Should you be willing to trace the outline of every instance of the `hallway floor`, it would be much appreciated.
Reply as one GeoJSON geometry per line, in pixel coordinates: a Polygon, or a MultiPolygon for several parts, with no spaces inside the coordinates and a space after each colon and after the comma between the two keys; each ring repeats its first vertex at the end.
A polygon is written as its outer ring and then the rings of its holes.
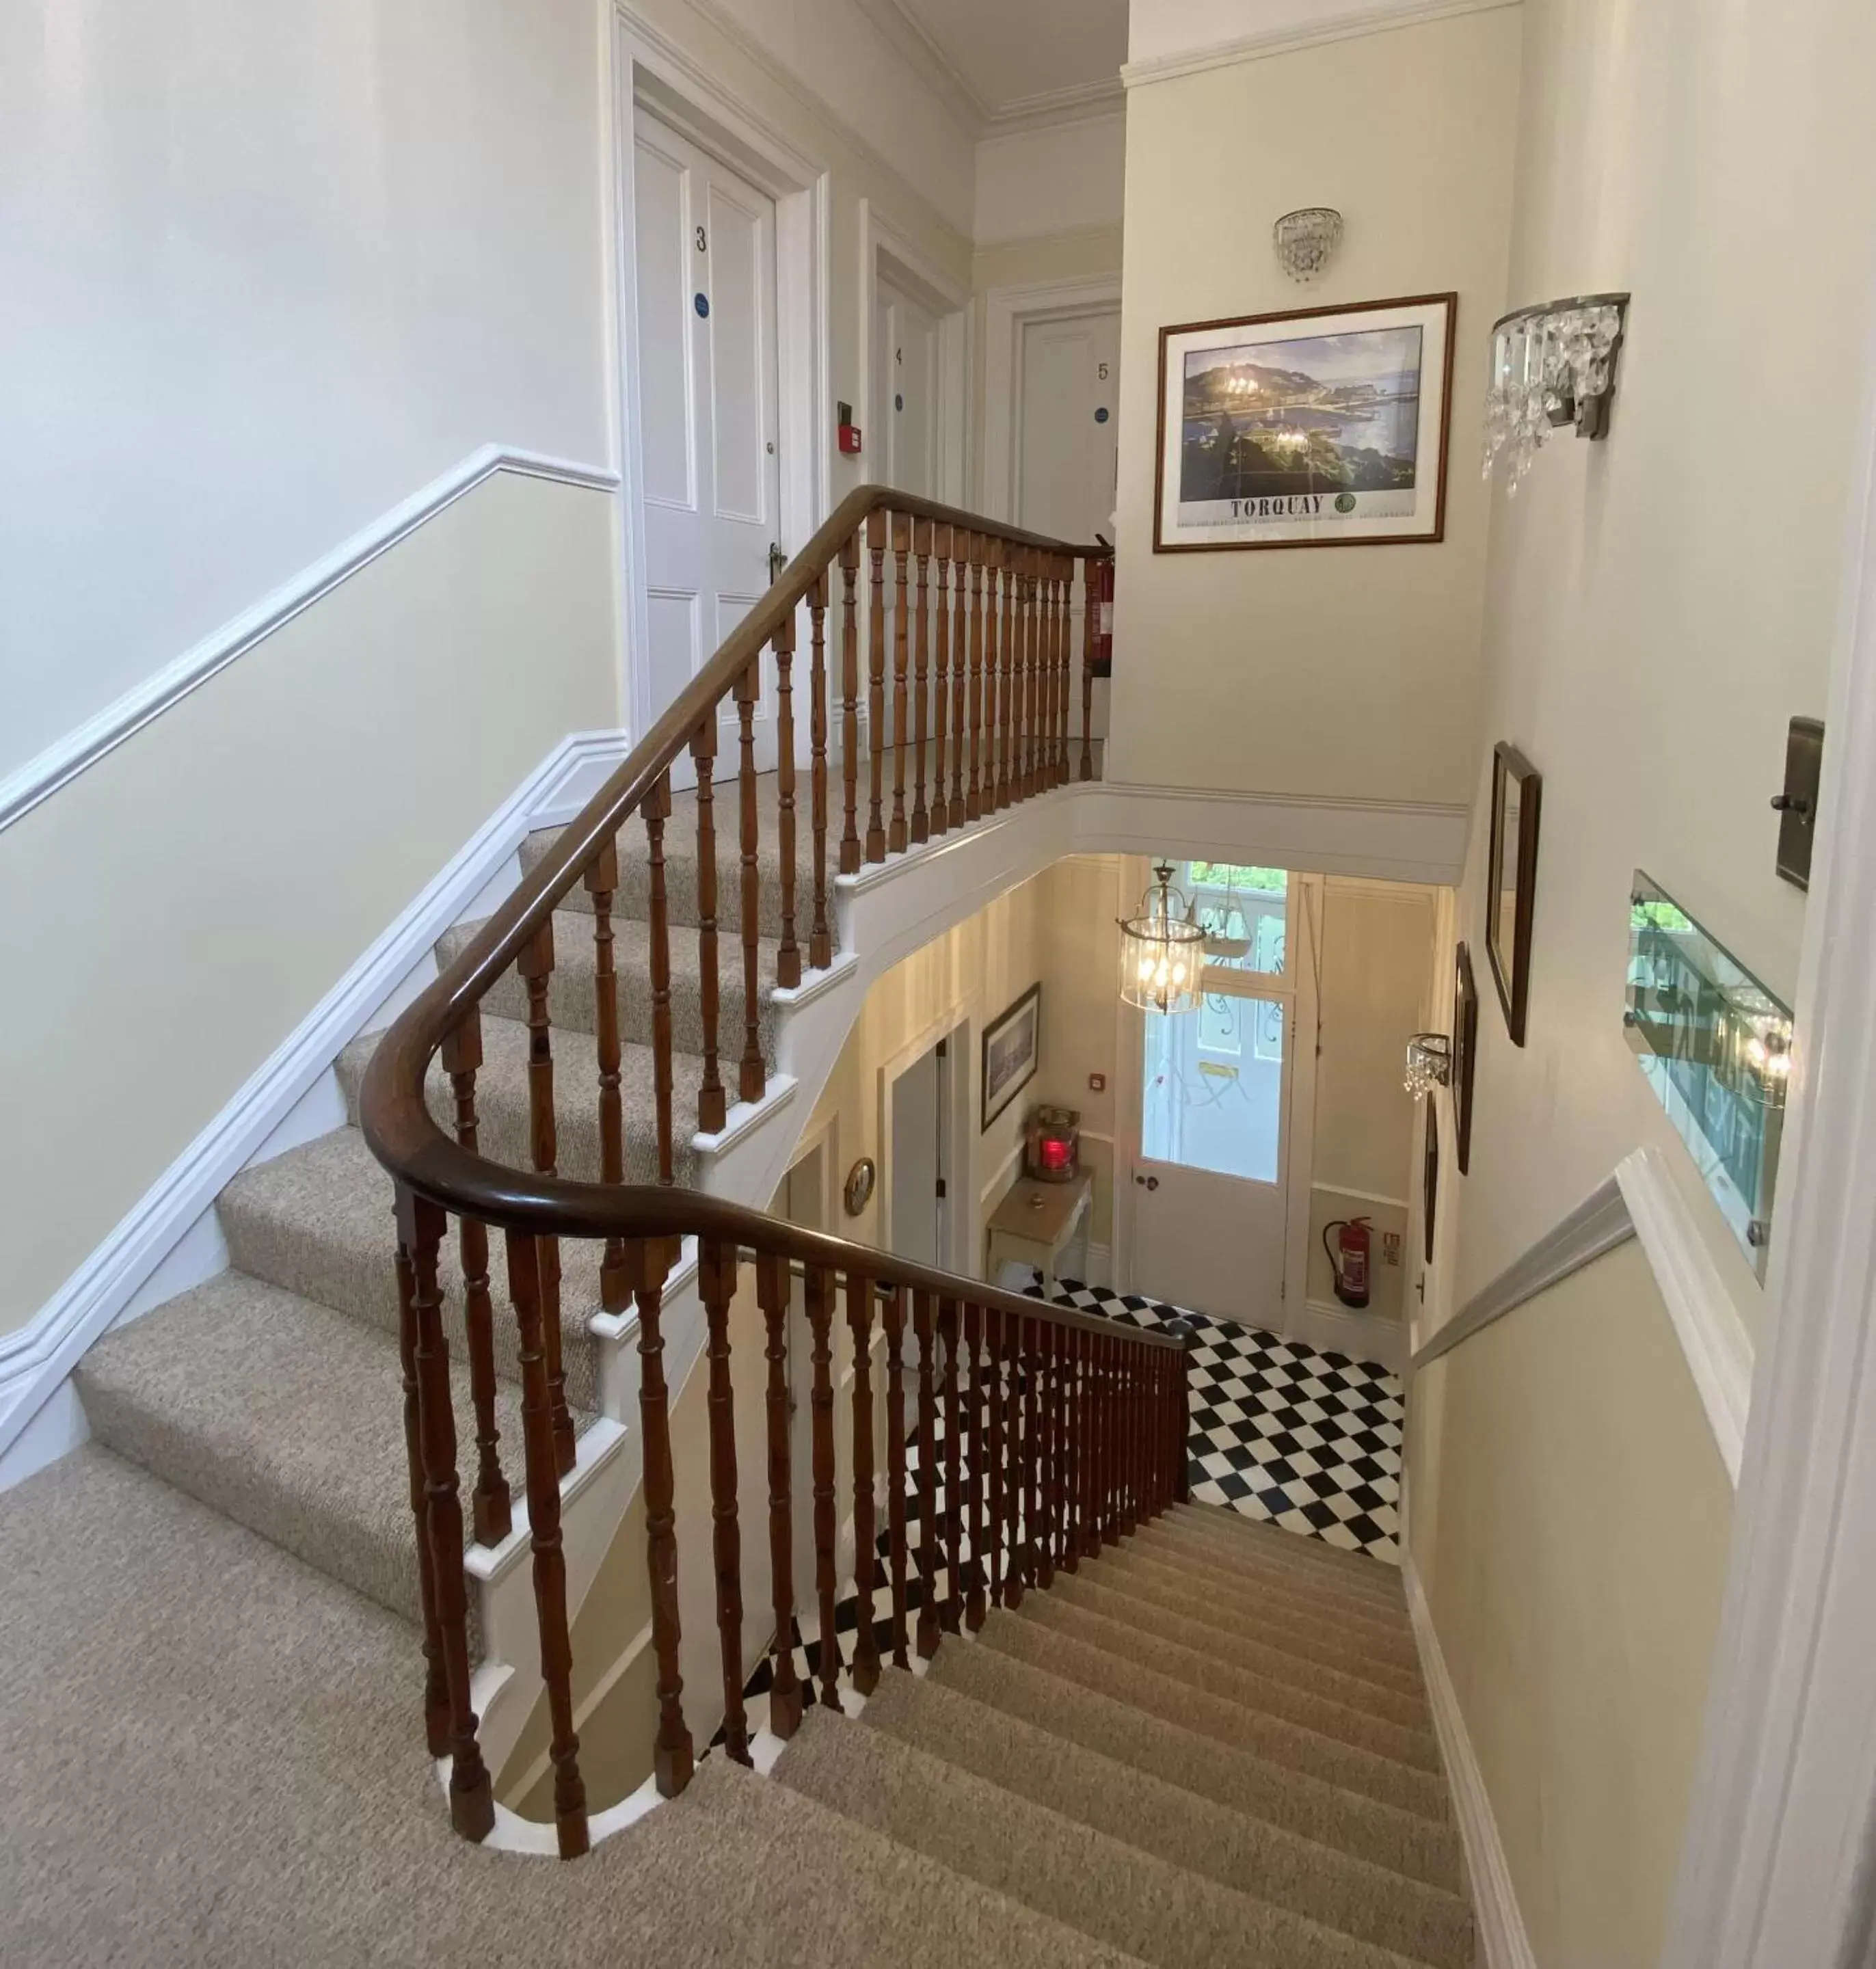
{"type": "Polygon", "coordinates": [[[1057,1282],[1056,1299],[1132,1325],[1153,1326],[1177,1316],[1193,1324],[1199,1338],[1191,1361],[1190,1482],[1193,1501],[1225,1506],[1241,1514],[1397,1565],[1401,1463],[1404,1409],[1399,1378],[1383,1368],[1155,1301],[1064,1280],[1057,1282]]]}

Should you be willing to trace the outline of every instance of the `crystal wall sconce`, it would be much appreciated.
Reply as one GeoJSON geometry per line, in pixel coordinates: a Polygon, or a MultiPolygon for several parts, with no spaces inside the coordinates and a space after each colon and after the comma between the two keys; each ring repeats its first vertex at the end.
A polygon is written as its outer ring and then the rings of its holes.
{"type": "Polygon", "coordinates": [[[1328,207],[1306,207],[1285,212],[1274,222],[1273,245],[1279,263],[1292,280],[1305,284],[1323,271],[1341,243],[1345,229],[1342,212],[1328,207]]]}
{"type": "Polygon", "coordinates": [[[1606,436],[1617,355],[1624,328],[1628,294],[1605,294],[1536,304],[1505,315],[1493,325],[1491,377],[1486,404],[1483,475],[1488,479],[1501,455],[1510,458],[1509,492],[1514,493],[1539,450],[1556,430],[1571,426],[1578,436],[1595,440],[1606,436]]]}
{"type": "Polygon", "coordinates": [[[1417,1100],[1430,1093],[1435,1088],[1449,1085],[1452,1072],[1451,1041],[1447,1034],[1423,1032],[1412,1036],[1407,1042],[1404,1086],[1417,1100]]]}

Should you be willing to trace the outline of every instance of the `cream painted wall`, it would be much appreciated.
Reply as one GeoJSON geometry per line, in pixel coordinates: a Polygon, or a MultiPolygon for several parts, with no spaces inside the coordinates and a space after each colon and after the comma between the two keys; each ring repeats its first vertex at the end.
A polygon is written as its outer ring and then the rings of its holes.
{"type": "Polygon", "coordinates": [[[1536,1959],[1543,1969],[1651,1969],[1658,1956],[1696,1758],[1732,1526],[1733,1494],[1644,1254],[1631,1241],[1475,1336],[1413,1380],[1408,1462],[1408,1541],[1488,1794],[1536,1959]]]}
{"type": "Polygon", "coordinates": [[[0,835],[0,917],[24,929],[18,960],[0,969],[0,1084],[6,1091],[7,1126],[0,1133],[0,1332],[26,1320],[518,783],[569,731],[615,723],[613,504],[605,494],[499,473],[453,504],[0,835]]]}
{"type": "Polygon", "coordinates": [[[1124,203],[1125,118],[1118,105],[1111,114],[986,138],[977,148],[974,238],[980,246],[1120,225],[1124,203]]]}
{"type": "Polygon", "coordinates": [[[1876,13],[1858,0],[1818,0],[1796,32],[1790,8],[1757,0],[1718,10],[1687,0],[1637,10],[1618,0],[1529,0],[1514,297],[1623,288],[1634,293],[1608,440],[1553,443],[1513,501],[1495,493],[1485,725],[1471,769],[1474,797],[1485,801],[1491,741],[1517,742],[1544,776],[1528,1043],[1511,1046],[1482,958],[1484,828],[1475,826],[1458,932],[1473,943],[1483,1002],[1476,1125],[1481,1153],[1465,1186],[1456,1303],[1502,1269],[1639,1143],[1660,1146],[1751,1323],[1763,1302],[1749,1272],[1642,1081],[1618,1023],[1631,871],[1645,868],[1788,1003],[1794,988],[1805,899],[1774,874],[1774,819],[1766,803],[1780,783],[1787,719],[1823,713],[1851,481],[1851,415],[1793,418],[1780,391],[1746,385],[1771,373],[1837,377],[1852,401],[1871,349],[1866,244],[1876,232],[1876,164],[1867,142],[1867,75],[1876,63],[1876,13]],[[1745,487],[1802,485],[1802,497],[1745,497],[1745,487]]]}
{"type": "Polygon", "coordinates": [[[0,9],[0,777],[33,756],[483,445],[496,443],[604,465],[614,451],[605,353],[601,96],[606,12],[589,0],[336,0],[307,8],[190,0],[161,10],[64,0],[0,9]]]}
{"type": "Polygon", "coordinates": [[[1149,783],[1433,803],[1464,802],[1473,787],[1488,502],[1475,468],[1489,325],[1504,303],[1518,70],[1519,9],[1504,8],[1399,28],[1132,88],[1128,96],[1118,584],[1110,777],[1149,783]],[[1164,325],[1449,290],[1459,292],[1445,542],[1440,544],[1154,555],[1152,551],[1158,335],[1164,325]],[[1305,290],[1289,281],[1274,260],[1269,228],[1287,208],[1328,203],[1346,215],[1347,239],[1326,277],[1305,290]]]}

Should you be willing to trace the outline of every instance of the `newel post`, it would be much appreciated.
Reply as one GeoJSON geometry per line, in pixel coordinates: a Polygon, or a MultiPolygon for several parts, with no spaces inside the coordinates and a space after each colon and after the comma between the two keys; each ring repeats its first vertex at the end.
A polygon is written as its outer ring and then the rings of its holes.
{"type": "Polygon", "coordinates": [[[1190,1377],[1192,1353],[1196,1344],[1196,1332],[1190,1323],[1181,1318],[1167,1322],[1161,1331],[1180,1341],[1180,1349],[1173,1380],[1177,1408],[1171,1432],[1173,1464],[1171,1492],[1174,1502],[1184,1504],[1190,1502],[1190,1460],[1187,1444],[1190,1427],[1190,1377]]]}

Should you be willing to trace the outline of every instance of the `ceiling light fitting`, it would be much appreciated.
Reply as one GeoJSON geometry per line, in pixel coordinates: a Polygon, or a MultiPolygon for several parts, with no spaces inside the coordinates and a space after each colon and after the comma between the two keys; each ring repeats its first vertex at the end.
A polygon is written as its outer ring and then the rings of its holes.
{"type": "Polygon", "coordinates": [[[1135,916],[1121,920],[1120,994],[1125,1001],[1144,1010],[1170,1014],[1199,1009],[1206,936],[1186,896],[1171,886],[1173,865],[1163,862],[1155,867],[1156,882],[1145,891],[1135,916]]]}

